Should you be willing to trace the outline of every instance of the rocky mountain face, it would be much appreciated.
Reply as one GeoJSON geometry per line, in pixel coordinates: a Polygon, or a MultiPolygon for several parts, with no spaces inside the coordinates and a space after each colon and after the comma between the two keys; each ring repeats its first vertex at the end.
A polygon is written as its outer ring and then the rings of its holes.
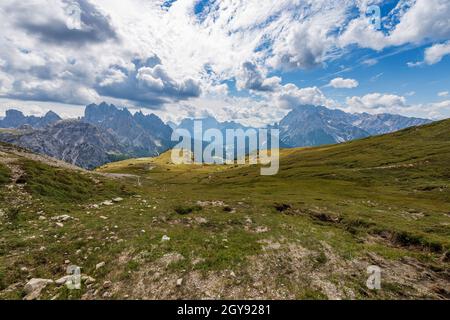
{"type": "Polygon", "coordinates": [[[141,111],[132,115],[127,108],[119,109],[112,105],[103,103],[99,105],[93,104],[87,106],[85,110],[85,115],[82,121],[96,126],[116,135],[119,141],[122,145],[126,145],[132,147],[132,153],[138,156],[152,156],[157,155],[169,149],[172,145],[171,139],[172,129],[161,120],[160,118],[153,114],[149,115],[144,115],[141,111]]]}
{"type": "Polygon", "coordinates": [[[325,107],[305,105],[293,109],[279,124],[280,134],[280,138],[283,143],[291,147],[316,146],[326,144],[334,144],[375,135],[393,132],[412,126],[422,125],[431,122],[430,120],[414,118],[410,118],[397,115],[387,114],[371,115],[366,113],[358,114],[352,114],[344,112],[340,110],[332,110],[325,107]]]}
{"type": "Polygon", "coordinates": [[[6,115],[0,122],[0,128],[18,128],[22,126],[30,126],[34,128],[42,128],[50,124],[57,122],[62,119],[56,114],[52,111],[47,112],[45,116],[41,117],[31,116],[25,116],[21,111],[11,109],[6,111],[6,115]]]}
{"type": "Polygon", "coordinates": [[[154,115],[145,115],[140,112],[133,115],[126,109],[119,109],[114,106],[103,103],[99,105],[92,104],[86,107],[85,116],[78,120],[67,120],[61,121],[60,117],[54,113],[50,112],[42,118],[34,117],[25,117],[21,112],[14,110],[8,110],[5,117],[0,123],[0,127],[17,129],[13,131],[9,130],[0,131],[0,140],[27,148],[37,153],[48,155],[75,165],[89,169],[120,159],[137,157],[156,156],[170,148],[172,129],[163,123],[161,119],[154,115]]]}
{"type": "Polygon", "coordinates": [[[1,141],[21,146],[39,154],[44,154],[84,168],[91,169],[108,162],[114,161],[128,152],[128,148],[120,144],[116,136],[93,125],[76,120],[64,120],[40,129],[20,129],[14,132],[0,132],[0,139],[1,141]]]}
{"type": "Polygon", "coordinates": [[[423,125],[432,122],[431,120],[416,118],[400,116],[401,115],[384,114],[370,115],[372,114],[363,113],[361,114],[353,114],[353,119],[352,124],[365,130],[371,135],[377,135],[389,133],[401,130],[409,127],[423,125]]]}

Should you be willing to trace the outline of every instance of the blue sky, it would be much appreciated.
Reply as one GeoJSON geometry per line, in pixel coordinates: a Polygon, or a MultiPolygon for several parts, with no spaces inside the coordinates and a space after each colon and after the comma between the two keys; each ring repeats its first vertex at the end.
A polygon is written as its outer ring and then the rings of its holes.
{"type": "Polygon", "coordinates": [[[154,112],[165,120],[178,121],[185,117],[214,116],[220,120],[231,120],[258,126],[277,121],[293,108],[306,104],[322,105],[351,112],[392,113],[437,119],[450,117],[450,2],[446,0],[244,0],[108,0],[31,0],[21,3],[11,0],[2,0],[0,9],[0,117],[8,107],[18,108],[28,114],[41,114],[51,109],[66,117],[81,116],[85,104],[104,101],[146,112],[154,112]],[[374,28],[373,17],[366,14],[369,8],[380,8],[381,29],[374,28]]]}

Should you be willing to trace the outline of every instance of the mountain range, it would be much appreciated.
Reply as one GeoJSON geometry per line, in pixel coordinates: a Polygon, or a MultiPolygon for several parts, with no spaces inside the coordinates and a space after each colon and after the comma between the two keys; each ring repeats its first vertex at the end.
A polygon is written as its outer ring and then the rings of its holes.
{"type": "Polygon", "coordinates": [[[24,116],[24,114],[17,110],[11,109],[6,111],[5,119],[0,120],[0,128],[18,128],[24,126],[30,126],[34,128],[42,128],[48,125],[56,122],[62,119],[55,112],[51,111],[47,112],[44,117],[30,116],[24,116]]]}
{"type": "Polygon", "coordinates": [[[154,115],[145,115],[140,112],[132,114],[126,108],[120,109],[112,105],[101,103],[88,105],[85,110],[85,116],[79,119],[64,120],[50,112],[41,118],[32,116],[27,118],[18,110],[8,110],[4,119],[0,121],[0,127],[12,129],[0,131],[0,140],[9,143],[21,146],[40,154],[45,154],[84,168],[91,169],[106,163],[120,159],[149,156],[155,156],[165,151],[171,147],[170,137],[173,131],[169,126],[163,123],[161,119],[154,115]]]}
{"type": "Polygon", "coordinates": [[[423,125],[431,122],[431,120],[417,118],[413,118],[390,114],[380,114],[374,115],[366,113],[349,113],[339,110],[334,110],[321,106],[304,105],[293,109],[288,115],[281,120],[278,126],[280,130],[280,137],[282,142],[290,147],[316,146],[326,144],[340,143],[370,136],[384,134],[397,131],[406,128],[414,126],[423,125]]]}
{"type": "MultiPolygon", "coordinates": [[[[63,120],[56,113],[49,111],[44,117],[24,116],[22,112],[15,110],[8,110],[4,119],[0,120],[0,128],[6,128],[10,130],[0,130],[0,140],[27,148],[37,153],[45,154],[84,168],[91,169],[109,162],[126,158],[156,156],[174,146],[171,137],[173,130],[180,128],[188,130],[194,138],[194,119],[184,119],[178,125],[174,123],[165,123],[155,114],[144,115],[141,111],[133,114],[126,108],[118,108],[111,104],[101,103],[86,106],[84,117],[71,120],[63,120]]],[[[339,143],[400,130],[408,127],[426,124],[432,120],[407,117],[389,114],[347,113],[340,110],[334,110],[321,106],[304,105],[295,108],[277,124],[269,128],[280,128],[280,148],[287,148],[339,143]]],[[[218,129],[225,135],[226,129],[253,129],[233,121],[220,122],[213,117],[201,118],[203,132],[212,128],[218,129]]]]}

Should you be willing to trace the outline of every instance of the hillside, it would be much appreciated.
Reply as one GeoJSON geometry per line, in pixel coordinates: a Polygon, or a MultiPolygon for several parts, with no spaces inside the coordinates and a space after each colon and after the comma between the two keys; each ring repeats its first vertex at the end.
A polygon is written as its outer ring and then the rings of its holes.
{"type": "Polygon", "coordinates": [[[134,159],[105,165],[94,173],[52,166],[19,154],[11,147],[2,147],[0,155],[0,183],[3,187],[0,251],[0,298],[81,298],[85,299],[142,298],[146,299],[189,298],[359,299],[450,298],[449,250],[450,246],[450,119],[428,125],[342,144],[311,148],[281,150],[280,173],[275,176],[260,176],[258,166],[176,166],[170,163],[170,153],[154,158],[134,159]],[[58,284],[49,284],[35,296],[23,290],[30,278],[58,279],[64,276],[67,263],[82,267],[84,285],[81,290],[71,291],[58,284]],[[374,292],[366,287],[367,269],[371,264],[382,268],[382,289],[374,292]],[[22,190],[17,198],[15,190],[22,190]]]}

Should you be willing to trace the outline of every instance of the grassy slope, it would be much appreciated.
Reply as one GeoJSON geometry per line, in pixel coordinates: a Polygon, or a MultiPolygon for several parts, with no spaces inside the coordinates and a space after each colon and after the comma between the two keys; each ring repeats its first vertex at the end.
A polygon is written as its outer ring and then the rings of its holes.
{"type": "Polygon", "coordinates": [[[0,185],[4,185],[5,184],[9,181],[10,177],[10,173],[8,168],[4,165],[0,163],[0,185]]]}
{"type": "Polygon", "coordinates": [[[108,165],[105,170],[116,172],[129,172],[148,176],[174,187],[173,193],[185,187],[186,197],[201,200],[207,198],[211,199],[238,200],[243,194],[254,206],[271,207],[276,203],[286,203],[299,210],[321,208],[332,215],[342,218],[346,224],[357,228],[359,223],[365,231],[381,232],[385,230],[408,236],[418,244],[429,245],[439,251],[450,249],[450,230],[441,226],[450,211],[450,192],[449,188],[450,168],[450,121],[444,121],[419,128],[412,128],[390,135],[380,136],[338,145],[316,148],[285,150],[281,151],[280,170],[278,175],[269,177],[259,176],[259,169],[253,166],[242,167],[190,166],[171,166],[168,152],[159,158],[150,161],[155,168],[148,173],[143,172],[148,159],[126,161],[108,165]],[[410,214],[420,216],[424,214],[419,223],[412,219],[404,218],[410,214]]]}
{"type": "MultiPolygon", "coordinates": [[[[29,268],[36,277],[49,277],[53,274],[64,271],[64,267],[60,267],[60,262],[68,252],[74,252],[85,245],[88,240],[81,240],[80,236],[83,232],[83,224],[89,222],[86,218],[68,231],[70,235],[66,235],[67,229],[55,226],[58,220],[52,220],[52,217],[81,212],[85,214],[84,205],[95,203],[120,197],[128,197],[134,194],[133,185],[124,180],[117,180],[80,170],[72,170],[65,167],[57,167],[41,161],[36,161],[33,155],[28,157],[25,150],[1,143],[0,173],[0,297],[9,298],[20,298],[24,295],[22,282],[19,288],[14,287],[18,281],[26,282],[27,272],[21,271],[22,267],[29,268]],[[10,185],[11,169],[15,171],[15,177],[16,183],[10,185]],[[1,291],[9,287],[11,290],[1,291]],[[9,160],[2,164],[2,160],[9,160]]],[[[71,216],[71,221],[79,222],[78,218],[71,216]]],[[[94,224],[100,226],[99,222],[94,224]]]]}
{"type": "Polygon", "coordinates": [[[428,126],[406,130],[392,135],[376,137],[335,146],[282,151],[280,174],[272,177],[261,177],[257,166],[176,166],[171,164],[168,153],[153,159],[136,159],[106,165],[98,171],[138,175],[118,182],[89,177],[68,171],[58,172],[46,167],[43,174],[38,163],[20,162],[29,179],[23,189],[34,197],[17,205],[7,200],[16,197],[11,194],[3,204],[5,208],[20,207],[19,219],[13,223],[3,218],[0,227],[0,297],[17,298],[23,295],[22,289],[27,277],[57,278],[64,275],[64,260],[81,266],[83,273],[95,277],[97,282],[79,291],[71,292],[51,285],[42,297],[77,298],[122,298],[126,296],[138,298],[375,298],[448,297],[448,262],[450,211],[448,180],[450,170],[450,120],[428,126]],[[366,267],[372,263],[383,267],[383,291],[370,291],[365,287],[366,267]],[[109,206],[90,206],[121,195],[125,201],[109,206]],[[74,217],[59,228],[51,218],[63,214],[74,217]],[[199,206],[196,201],[223,201],[199,206]],[[95,264],[106,261],[106,266],[96,271],[95,264]],[[168,235],[172,240],[161,242],[162,235],[168,235]],[[67,189],[67,182],[80,188],[67,189]],[[178,278],[184,279],[180,288],[176,284],[178,278]],[[113,282],[111,286],[103,286],[105,280],[113,282]],[[99,189],[94,181],[98,179],[102,180],[99,189]],[[423,269],[431,276],[422,277],[423,269]],[[38,219],[40,210],[45,219],[38,219]]]}
{"type": "MultiPolygon", "coordinates": [[[[352,257],[375,253],[387,258],[400,259],[406,255],[440,266],[442,255],[450,249],[450,193],[448,180],[450,173],[450,121],[444,121],[427,126],[405,130],[394,134],[376,137],[339,145],[282,151],[280,174],[270,177],[260,176],[258,166],[171,166],[168,152],[157,159],[138,159],[106,165],[101,171],[134,173],[148,179],[147,186],[150,194],[163,193],[167,199],[163,206],[171,219],[175,219],[172,208],[182,206],[191,207],[199,200],[222,200],[239,212],[230,219],[217,209],[192,214],[211,217],[219,225],[218,229],[234,239],[233,245],[225,250],[218,250],[208,258],[208,268],[227,266],[242,263],[242,258],[261,249],[257,241],[283,238],[287,242],[297,241],[309,249],[321,252],[323,240],[343,257],[352,257]],[[249,233],[238,227],[226,232],[227,224],[242,224],[242,217],[251,217],[256,225],[269,226],[270,232],[262,235],[249,233]],[[285,204],[291,207],[280,215],[274,208],[278,204],[285,204]]],[[[177,236],[186,248],[180,247],[177,251],[201,250],[203,237],[213,237],[216,231],[196,230],[194,234],[185,234],[186,227],[178,227],[177,236]]],[[[304,288],[295,288],[300,298],[309,291],[304,288]]]]}

